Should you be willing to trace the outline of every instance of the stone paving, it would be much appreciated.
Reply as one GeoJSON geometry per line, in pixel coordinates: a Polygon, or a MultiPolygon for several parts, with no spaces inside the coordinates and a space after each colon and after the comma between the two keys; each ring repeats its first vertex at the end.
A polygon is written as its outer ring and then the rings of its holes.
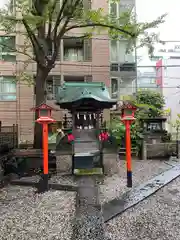
{"type": "Polygon", "coordinates": [[[104,221],[101,209],[99,205],[99,199],[98,186],[96,183],[96,177],[79,177],[78,184],[79,182],[78,187],[79,186],[76,198],[76,214],[74,219],[73,230],[73,235],[72,239],[75,240],[105,240],[106,238],[105,236],[104,221]]]}

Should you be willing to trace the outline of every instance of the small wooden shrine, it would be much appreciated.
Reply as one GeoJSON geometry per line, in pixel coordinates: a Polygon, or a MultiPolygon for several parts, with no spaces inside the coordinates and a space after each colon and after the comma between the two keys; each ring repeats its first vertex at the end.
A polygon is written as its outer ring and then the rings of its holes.
{"type": "Polygon", "coordinates": [[[102,115],[103,109],[108,109],[115,105],[116,101],[111,99],[107,88],[104,83],[81,83],[76,82],[74,83],[66,83],[61,87],[59,87],[57,96],[56,101],[60,108],[68,110],[72,116],[72,129],[67,130],[73,134],[74,140],[72,144],[72,168],[73,174],[82,174],[94,171],[94,172],[103,173],[103,164],[102,147],[98,137],[101,131],[100,120],[102,115]]]}

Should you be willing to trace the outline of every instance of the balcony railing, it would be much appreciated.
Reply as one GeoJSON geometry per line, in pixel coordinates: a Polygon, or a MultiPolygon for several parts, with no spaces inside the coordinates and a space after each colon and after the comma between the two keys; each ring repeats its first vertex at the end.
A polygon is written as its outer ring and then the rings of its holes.
{"type": "Polygon", "coordinates": [[[115,72],[134,72],[136,71],[136,67],[135,63],[125,63],[121,64],[117,63],[111,63],[110,70],[110,71],[115,72]]]}
{"type": "Polygon", "coordinates": [[[120,64],[120,71],[126,71],[130,72],[131,71],[135,72],[136,70],[136,68],[135,63],[123,63],[125,64],[120,64]]]}

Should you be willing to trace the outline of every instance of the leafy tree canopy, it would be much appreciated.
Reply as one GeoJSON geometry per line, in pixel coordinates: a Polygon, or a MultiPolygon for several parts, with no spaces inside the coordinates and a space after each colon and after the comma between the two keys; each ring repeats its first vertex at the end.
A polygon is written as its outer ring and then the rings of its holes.
{"type": "MultiPolygon", "coordinates": [[[[137,96],[125,96],[123,97],[123,101],[127,101],[136,106],[137,106],[137,110],[135,115],[136,119],[134,123],[134,124],[131,125],[131,138],[134,142],[137,148],[137,150],[139,150],[141,146],[141,140],[143,137],[143,131],[141,121],[143,119],[154,117],[158,117],[164,114],[163,108],[165,103],[164,98],[159,92],[150,90],[139,90],[136,95],[137,96]]],[[[125,129],[124,124],[120,121],[120,117],[116,115],[113,119],[109,127],[112,134],[116,139],[119,145],[121,145],[125,135],[125,129]]]]}
{"type": "MultiPolygon", "coordinates": [[[[110,38],[117,39],[123,38],[128,40],[128,51],[133,50],[134,46],[140,47],[147,46],[151,53],[153,50],[153,44],[159,40],[158,35],[154,33],[149,33],[148,30],[153,29],[165,21],[165,14],[159,17],[152,22],[137,22],[136,17],[132,10],[132,9],[123,10],[117,18],[112,14],[107,14],[106,9],[100,8],[94,10],[90,0],[10,0],[6,6],[0,10],[0,26],[7,36],[11,34],[17,34],[19,39],[24,43],[16,47],[14,50],[29,57],[25,63],[24,61],[24,68],[21,73],[15,74],[22,80],[29,81],[31,84],[32,78],[36,86],[36,106],[47,100],[46,99],[46,95],[45,86],[46,80],[50,72],[55,66],[60,48],[61,39],[68,35],[74,38],[90,38],[101,33],[108,33],[110,38]],[[35,82],[32,76],[28,75],[27,67],[29,62],[33,60],[37,63],[36,75],[35,82]],[[72,36],[72,30],[77,29],[82,32],[82,36],[72,36]],[[137,46],[137,41],[139,45],[137,46]]],[[[41,141],[41,127],[36,123],[35,130],[35,145],[38,149],[41,141]]],[[[108,0],[109,4],[116,4],[119,0],[108,0]]],[[[1,42],[0,45],[5,47],[5,43],[1,42]]],[[[93,0],[92,2],[98,1],[100,0],[93,0]]]]}
{"type": "Polygon", "coordinates": [[[161,93],[157,92],[158,91],[146,90],[140,90],[137,92],[136,99],[136,105],[140,107],[140,111],[144,111],[143,112],[145,116],[143,117],[157,117],[162,115],[162,113],[165,102],[164,98],[161,93]],[[145,112],[143,109],[144,106],[145,112]]]}
{"type": "MultiPolygon", "coordinates": [[[[48,69],[51,70],[55,63],[59,51],[60,41],[70,30],[77,29],[83,29],[83,36],[90,37],[92,33],[99,33],[108,28],[110,38],[115,38],[119,39],[121,37],[125,38],[129,40],[128,50],[132,50],[138,37],[139,47],[147,46],[152,53],[153,47],[153,43],[159,40],[157,34],[152,33],[148,33],[148,30],[156,28],[160,23],[164,22],[166,14],[161,16],[152,22],[136,22],[135,14],[133,13],[132,9],[122,12],[118,18],[106,13],[103,8],[93,9],[92,10],[90,0],[30,0],[10,0],[6,7],[0,11],[0,21],[1,29],[5,31],[7,34],[17,32],[27,38],[26,44],[30,44],[34,51],[35,57],[31,55],[30,57],[38,63],[39,67],[43,68],[48,71],[48,69]],[[52,55],[48,56],[48,50],[50,46],[53,50],[52,55]],[[24,27],[17,27],[17,24],[21,25],[24,27]]],[[[109,0],[111,5],[119,1],[117,0],[109,0]]],[[[20,51],[27,55],[27,47],[20,51]]]]}
{"type": "Polygon", "coordinates": [[[136,114],[140,119],[140,117],[142,118],[157,117],[163,115],[167,112],[170,112],[167,110],[163,110],[163,109],[165,102],[164,98],[162,94],[156,91],[150,90],[138,90],[135,97],[131,95],[129,96],[123,96],[122,100],[124,101],[128,101],[137,106],[137,110],[138,109],[136,114]]]}

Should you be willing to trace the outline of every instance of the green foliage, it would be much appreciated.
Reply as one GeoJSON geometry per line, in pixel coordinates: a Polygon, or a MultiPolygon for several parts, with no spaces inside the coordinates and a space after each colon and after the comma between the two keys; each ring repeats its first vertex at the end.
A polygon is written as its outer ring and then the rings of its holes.
{"type": "MultiPolygon", "coordinates": [[[[84,30],[81,37],[86,36],[90,37],[92,33],[99,33],[108,29],[110,38],[117,38],[115,39],[124,38],[129,40],[128,51],[133,50],[134,46],[138,47],[136,43],[140,43],[139,47],[146,46],[150,49],[153,49],[152,45],[159,40],[157,34],[153,33],[153,35],[148,33],[148,30],[155,28],[165,20],[165,14],[156,19],[155,21],[142,23],[136,21],[136,17],[131,8],[124,11],[124,10],[116,17],[112,14],[108,14],[101,8],[92,10],[90,0],[64,0],[60,6],[60,0],[10,0],[6,6],[0,12],[0,21],[1,29],[5,31],[7,34],[16,32],[29,40],[34,53],[35,57],[31,56],[31,58],[37,62],[39,67],[43,68],[49,71],[53,68],[55,62],[59,51],[60,41],[70,30],[79,28],[84,30]],[[53,48],[52,56],[47,55],[49,46],[53,48]]],[[[109,0],[109,4],[120,4],[120,1],[116,0],[109,0]]],[[[23,54],[27,54],[25,50],[23,54]]]]}
{"type": "Polygon", "coordinates": [[[142,91],[138,91],[136,98],[136,103],[139,107],[142,110],[139,110],[139,114],[142,113],[144,114],[144,117],[157,117],[162,115],[163,105],[164,107],[165,102],[164,97],[158,92],[150,90],[140,90],[142,91]],[[144,104],[145,111],[143,110],[143,106],[144,104]]]}
{"type": "MultiPolygon", "coordinates": [[[[135,115],[136,119],[134,123],[134,124],[131,125],[131,138],[135,144],[137,148],[137,151],[139,151],[141,147],[141,141],[143,137],[143,131],[142,127],[141,120],[142,119],[161,116],[163,107],[165,102],[163,96],[159,93],[155,91],[146,90],[142,90],[137,92],[136,97],[132,96],[128,96],[124,97],[124,101],[127,101],[136,106],[137,106],[137,110],[135,115]]],[[[120,120],[120,117],[114,117],[111,124],[111,128],[110,129],[112,134],[116,139],[119,145],[121,145],[121,143],[124,139],[125,135],[125,128],[123,124],[120,120]]]]}
{"type": "Polygon", "coordinates": [[[123,123],[121,122],[119,117],[115,116],[111,118],[113,119],[112,120],[108,128],[109,128],[109,130],[112,136],[116,138],[117,144],[120,145],[123,138],[124,138],[125,132],[125,127],[123,123]]]}
{"type": "Polygon", "coordinates": [[[139,90],[136,95],[137,96],[124,96],[122,100],[125,101],[129,101],[133,104],[138,108],[136,114],[136,118],[142,118],[157,117],[163,115],[164,111],[163,109],[165,102],[164,97],[158,92],[150,90],[139,90]]]}
{"type": "Polygon", "coordinates": [[[169,122],[169,124],[173,127],[176,132],[176,140],[180,139],[179,138],[180,124],[180,114],[177,114],[177,117],[175,121],[173,122],[169,122]]]}
{"type": "Polygon", "coordinates": [[[174,128],[178,131],[179,131],[180,127],[180,114],[177,114],[177,117],[174,123],[171,123],[174,128]]]}

